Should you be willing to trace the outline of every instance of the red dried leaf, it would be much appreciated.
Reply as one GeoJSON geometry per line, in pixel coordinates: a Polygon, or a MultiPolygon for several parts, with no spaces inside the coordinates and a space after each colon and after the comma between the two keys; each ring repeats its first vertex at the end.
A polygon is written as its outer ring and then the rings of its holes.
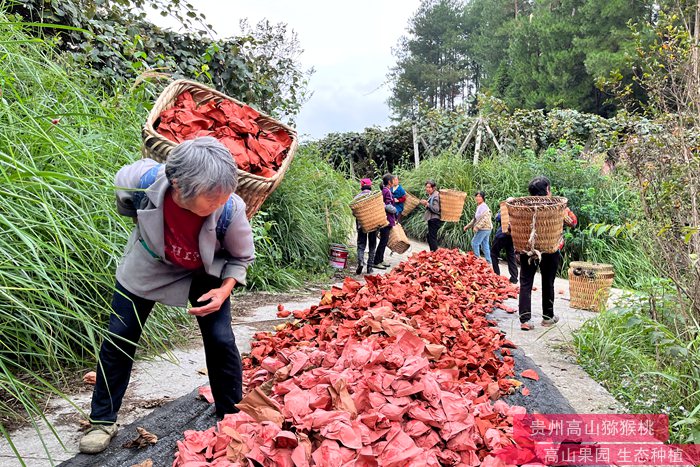
{"type": "Polygon", "coordinates": [[[528,369],[521,372],[521,376],[525,378],[531,379],[537,381],[539,380],[539,376],[537,372],[532,369],[528,369]]]}

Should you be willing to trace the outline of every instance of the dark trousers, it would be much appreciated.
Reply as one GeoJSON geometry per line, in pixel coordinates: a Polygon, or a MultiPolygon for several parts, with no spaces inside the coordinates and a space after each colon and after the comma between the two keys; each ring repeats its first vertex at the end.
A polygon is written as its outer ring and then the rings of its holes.
{"type": "Polygon", "coordinates": [[[427,221],[428,227],[428,234],[427,238],[430,249],[430,251],[436,251],[438,248],[438,231],[442,224],[442,221],[439,219],[431,219],[427,221]]]}
{"type": "Polygon", "coordinates": [[[554,253],[542,253],[539,263],[534,259],[530,264],[528,255],[521,252],[520,259],[520,281],[519,308],[520,322],[523,323],[531,320],[531,298],[534,279],[538,266],[542,277],[542,310],[543,318],[552,318],[554,315],[554,300],[555,294],[554,287],[554,283],[560,260],[560,252],[554,253]]]}
{"type": "Polygon", "coordinates": [[[373,265],[377,241],[377,231],[373,231],[366,234],[359,225],[357,228],[357,255],[358,265],[362,266],[365,264],[364,259],[365,251],[368,245],[368,260],[366,264],[373,265]]]}
{"type": "Polygon", "coordinates": [[[511,283],[517,283],[518,279],[518,272],[514,247],[512,237],[506,234],[502,234],[500,235],[496,235],[491,249],[491,256],[493,269],[495,273],[500,275],[499,259],[501,250],[505,249],[511,283]]]}
{"type": "Polygon", "coordinates": [[[374,256],[374,264],[380,264],[384,262],[384,255],[385,251],[389,238],[392,226],[390,225],[383,228],[379,230],[379,243],[376,249],[374,256]]]}
{"type": "MultiPolygon", "coordinates": [[[[101,346],[97,371],[97,377],[92,399],[90,420],[95,423],[114,423],[129,382],[136,347],[147,319],[155,303],[132,294],[117,282],[112,304],[113,311],[110,317],[109,328],[109,335],[101,346]]],[[[235,405],[242,399],[242,366],[231,325],[230,299],[227,299],[219,310],[203,317],[197,317],[203,340],[207,366],[212,392],[215,402],[217,416],[222,417],[226,414],[237,412],[235,405]]],[[[195,274],[189,293],[190,303],[198,303],[196,299],[210,290],[221,286],[222,280],[206,274],[195,274]]]]}

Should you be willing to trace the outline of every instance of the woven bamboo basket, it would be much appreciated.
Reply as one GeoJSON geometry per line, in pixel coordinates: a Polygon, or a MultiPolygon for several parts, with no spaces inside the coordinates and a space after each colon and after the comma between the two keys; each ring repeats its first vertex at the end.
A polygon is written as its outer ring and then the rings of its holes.
{"type": "Polygon", "coordinates": [[[461,218],[467,194],[464,192],[449,189],[445,189],[439,191],[440,201],[441,220],[447,222],[459,222],[461,218]]]}
{"type": "Polygon", "coordinates": [[[364,232],[370,232],[389,225],[386,214],[382,192],[377,191],[353,201],[350,205],[353,214],[358,220],[364,232]]]}
{"type": "Polygon", "coordinates": [[[391,229],[387,245],[389,249],[396,253],[401,254],[408,250],[410,247],[410,243],[401,225],[397,224],[391,228],[391,229]]]}
{"type": "Polygon", "coordinates": [[[599,311],[604,307],[607,302],[614,279],[614,274],[613,267],[608,264],[604,264],[584,262],[571,262],[568,272],[570,297],[570,305],[572,308],[583,309],[593,311],[599,311]]]}
{"type": "Polygon", "coordinates": [[[509,228],[510,221],[507,204],[504,200],[500,204],[501,224],[502,232],[507,234],[509,232],[508,228],[509,228]]]}
{"type": "Polygon", "coordinates": [[[404,209],[402,212],[402,216],[408,216],[420,203],[420,199],[408,192],[407,191],[406,200],[404,203],[404,209]]]}
{"type": "Polygon", "coordinates": [[[568,200],[562,197],[550,197],[537,196],[516,198],[506,203],[511,227],[511,234],[515,250],[519,252],[527,252],[536,250],[542,253],[553,253],[557,251],[562,237],[565,208],[568,200]],[[530,244],[531,235],[534,239],[534,244],[530,244]]]}
{"type": "MultiPolygon", "coordinates": [[[[156,131],[159,121],[160,114],[173,106],[177,97],[185,91],[190,91],[195,102],[199,104],[205,103],[213,99],[217,102],[225,100],[232,101],[241,106],[245,104],[220,92],[199,83],[187,80],[176,80],[166,87],[156,101],[146,120],[142,130],[142,151],[143,157],[151,158],[161,162],[165,161],[172,150],[176,147],[177,143],[165,138],[156,131]]],[[[281,182],[291,163],[298,146],[297,132],[292,128],[260,112],[260,116],[256,121],[260,128],[269,132],[282,129],[290,135],[292,142],[284,159],[275,176],[268,178],[252,174],[242,170],[238,170],[239,179],[236,193],[246,202],[246,213],[249,220],[257,212],[262,204],[281,182]]]]}

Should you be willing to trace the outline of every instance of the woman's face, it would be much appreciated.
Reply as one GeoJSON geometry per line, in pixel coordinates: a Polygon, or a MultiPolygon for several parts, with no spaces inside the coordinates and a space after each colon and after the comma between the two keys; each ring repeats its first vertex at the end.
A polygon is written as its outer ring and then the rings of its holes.
{"type": "Polygon", "coordinates": [[[426,193],[429,195],[433,194],[434,188],[432,185],[428,184],[425,185],[425,186],[426,193]]]}
{"type": "Polygon", "coordinates": [[[230,197],[230,193],[222,192],[206,193],[200,194],[190,199],[183,200],[179,195],[179,190],[176,185],[174,188],[174,199],[179,206],[190,211],[195,214],[201,217],[207,217],[215,212],[219,208],[225,204],[230,197]]]}
{"type": "Polygon", "coordinates": [[[478,194],[476,195],[475,196],[475,200],[477,204],[481,204],[484,201],[482,196],[478,194]]]}
{"type": "Polygon", "coordinates": [[[392,182],[392,186],[394,186],[395,187],[399,185],[399,181],[398,177],[394,177],[393,181],[392,182]]]}

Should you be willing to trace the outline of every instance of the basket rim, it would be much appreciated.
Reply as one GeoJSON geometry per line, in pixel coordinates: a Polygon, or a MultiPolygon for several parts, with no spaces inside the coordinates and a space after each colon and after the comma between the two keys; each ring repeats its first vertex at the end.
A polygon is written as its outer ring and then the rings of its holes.
{"type": "Polygon", "coordinates": [[[382,195],[382,191],[375,191],[363,196],[350,202],[350,207],[358,206],[368,201],[372,200],[380,195],[382,195]]]}
{"type": "Polygon", "coordinates": [[[528,196],[526,197],[522,197],[514,198],[513,200],[505,202],[508,209],[529,209],[534,207],[547,209],[548,208],[561,208],[562,204],[567,207],[568,201],[567,197],[553,196],[528,196]],[[521,204],[525,201],[537,201],[531,205],[521,204]]]}
{"type": "MultiPolygon", "coordinates": [[[[154,128],[153,124],[164,110],[170,109],[179,93],[175,95],[169,102],[165,103],[165,96],[173,89],[180,86],[190,86],[210,93],[219,98],[229,100],[239,105],[248,105],[215,89],[201,83],[195,81],[184,79],[179,79],[173,81],[163,89],[152,107],[142,128],[142,139],[145,140],[146,136],[158,139],[163,143],[173,148],[179,144],[172,141],[159,134],[154,128]]],[[[250,173],[240,168],[237,169],[239,174],[243,173],[246,177],[259,182],[265,182],[275,184],[281,181],[289,166],[298,147],[298,136],[296,130],[261,111],[254,109],[261,115],[257,119],[263,118],[269,120],[283,129],[288,133],[292,141],[287,151],[287,155],[273,177],[264,177],[250,173]]]]}

